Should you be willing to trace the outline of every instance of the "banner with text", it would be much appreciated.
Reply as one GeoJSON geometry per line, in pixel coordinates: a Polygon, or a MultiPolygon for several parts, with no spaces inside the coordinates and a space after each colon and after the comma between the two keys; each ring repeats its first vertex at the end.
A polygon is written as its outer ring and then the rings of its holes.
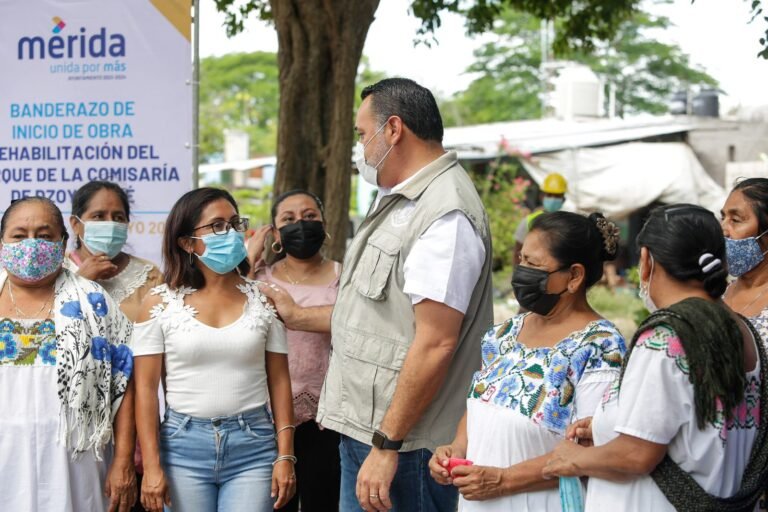
{"type": "Polygon", "coordinates": [[[126,251],[160,264],[161,240],[167,214],[174,202],[192,187],[192,73],[190,35],[190,0],[0,0],[0,107],[0,216],[14,199],[30,196],[48,196],[69,218],[72,195],[81,185],[94,180],[112,181],[124,187],[130,199],[131,219],[126,251]]]}

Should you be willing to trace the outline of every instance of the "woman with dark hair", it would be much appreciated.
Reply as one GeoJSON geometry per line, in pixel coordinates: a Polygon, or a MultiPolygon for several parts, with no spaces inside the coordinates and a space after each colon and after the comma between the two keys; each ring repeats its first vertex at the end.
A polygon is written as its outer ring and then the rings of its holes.
{"type": "Polygon", "coordinates": [[[726,287],[725,244],[717,219],[706,209],[691,205],[673,205],[654,209],[639,235],[641,295],[651,315],[640,325],[630,345],[620,378],[612,386],[593,417],[577,422],[569,428],[568,438],[593,439],[595,447],[586,448],[569,441],[559,445],[544,471],[545,476],[590,476],[585,506],[586,511],[752,510],[765,482],[767,457],[768,409],[763,402],[767,390],[761,374],[766,362],[765,352],[753,327],[719,301],[726,287]]]}
{"type": "MultiPolygon", "coordinates": [[[[142,300],[152,289],[162,283],[162,275],[153,263],[122,251],[127,240],[130,217],[130,206],[127,194],[118,184],[106,181],[93,181],[85,184],[76,191],[72,199],[72,214],[69,220],[72,231],[75,235],[75,249],[66,255],[63,266],[71,271],[96,282],[105,289],[130,321],[136,321],[142,300]]],[[[141,453],[137,444],[135,461],[139,484],[143,471],[141,453]]],[[[133,509],[138,512],[143,510],[138,502],[133,509]]]]}
{"type": "Polygon", "coordinates": [[[285,504],[294,493],[293,416],[285,329],[255,282],[243,277],[248,271],[243,233],[248,229],[247,220],[240,217],[233,197],[223,189],[201,188],[184,194],[173,207],[167,219],[163,242],[164,284],[152,290],[142,303],[135,339],[137,398],[137,425],[144,461],[141,502],[148,511],[162,511],[164,504],[179,512],[246,510],[265,511],[285,504]],[[158,410],[157,387],[162,377],[165,386],[168,409],[158,433],[158,410]],[[266,405],[269,398],[274,424],[266,405]]]}
{"type": "MultiPolygon", "coordinates": [[[[249,258],[254,261],[253,272],[256,280],[269,283],[286,293],[301,307],[332,306],[336,301],[341,265],[324,257],[320,251],[328,235],[325,230],[323,204],[317,196],[305,190],[293,190],[282,194],[275,199],[271,211],[272,224],[258,231],[249,244],[249,258]],[[259,261],[265,244],[265,237],[270,235],[274,241],[268,248],[278,260],[268,267],[259,261]]],[[[340,481],[339,434],[331,430],[319,428],[315,421],[321,389],[328,369],[331,341],[329,329],[321,333],[288,329],[287,334],[288,354],[296,427],[295,437],[297,488],[296,496],[281,510],[295,512],[301,507],[302,512],[330,512],[338,509],[340,481]]]]}
{"type": "Polygon", "coordinates": [[[132,321],[136,320],[141,302],[151,289],[162,283],[162,277],[158,268],[150,262],[124,252],[123,248],[127,240],[130,217],[130,207],[128,197],[124,190],[117,184],[105,181],[92,181],[79,188],[72,197],[72,214],[69,220],[71,228],[76,237],[74,251],[70,252],[64,262],[66,268],[88,279],[98,282],[112,297],[119,305],[124,314],[132,321]]]}
{"type": "Polygon", "coordinates": [[[137,499],[133,461],[134,437],[133,413],[132,354],[129,344],[133,326],[99,285],[62,268],[67,236],[62,214],[55,204],[46,198],[30,197],[11,203],[0,221],[0,388],[4,390],[0,406],[0,449],[5,493],[0,493],[0,510],[40,512],[54,510],[68,512],[117,510],[127,512],[137,499]]]}
{"type": "Polygon", "coordinates": [[[534,220],[521,250],[521,262],[513,274],[512,283],[518,302],[529,311],[490,329],[482,341],[482,369],[476,373],[469,390],[466,411],[451,445],[438,447],[429,463],[433,478],[440,483],[456,485],[461,495],[461,511],[560,511],[561,503],[556,482],[543,480],[541,472],[549,453],[564,436],[566,428],[572,421],[592,415],[608,385],[618,373],[625,350],[624,339],[615,326],[592,309],[587,300],[587,290],[601,279],[604,262],[615,257],[618,245],[618,228],[597,212],[587,217],[567,212],[544,213],[534,220]],[[450,468],[450,458],[470,459],[474,464],[450,468]]]}
{"type": "Polygon", "coordinates": [[[726,255],[729,273],[736,278],[729,286],[724,296],[725,302],[735,311],[747,317],[757,329],[764,341],[768,342],[768,274],[768,259],[764,258],[768,250],[768,201],[768,178],[752,178],[740,181],[730,193],[721,212],[721,224],[726,241],[726,255]]]}

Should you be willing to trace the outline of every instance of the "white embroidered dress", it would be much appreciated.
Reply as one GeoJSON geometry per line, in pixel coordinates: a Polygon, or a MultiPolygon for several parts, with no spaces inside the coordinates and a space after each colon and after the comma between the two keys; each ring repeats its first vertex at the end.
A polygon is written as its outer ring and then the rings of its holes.
{"type": "MultiPolygon", "coordinates": [[[[508,467],[549,453],[563,439],[565,430],[572,421],[592,415],[603,394],[618,373],[625,350],[624,339],[615,326],[607,320],[592,321],[581,330],[572,333],[553,347],[529,348],[516,340],[528,315],[524,313],[490,329],[482,341],[482,368],[474,376],[467,402],[467,431],[468,437],[467,458],[479,466],[508,467]]],[[[459,510],[463,512],[552,512],[561,510],[559,491],[555,489],[524,493],[482,501],[470,501],[460,498],[459,510]]]]}
{"type": "MultiPolygon", "coordinates": [[[[109,422],[113,420],[131,374],[133,361],[128,343],[131,337],[131,325],[99,285],[63,270],[57,281],[55,306],[52,314],[35,320],[0,318],[0,389],[4,390],[0,404],[0,472],[3,476],[4,488],[0,496],[0,511],[61,512],[105,511],[108,505],[103,486],[112,457],[111,432],[103,432],[104,441],[97,441],[99,458],[91,448],[73,459],[73,448],[79,438],[94,434],[91,422],[85,429],[75,421],[78,412],[71,408],[79,402],[82,410],[96,412],[102,408],[109,422]],[[69,448],[63,424],[62,411],[71,418],[69,448]]],[[[5,284],[7,272],[0,269],[0,290],[5,284]]]]}
{"type": "MultiPolygon", "coordinates": [[[[758,428],[760,405],[759,393],[761,373],[759,366],[746,373],[747,383],[744,401],[736,409],[732,420],[727,422],[721,410],[715,422],[700,430],[695,415],[694,390],[688,376],[689,366],[678,335],[668,326],[660,325],[641,333],[630,358],[620,390],[617,381],[613,383],[593,417],[592,428],[595,445],[604,445],[622,433],[656,443],[667,444],[669,456],[707,492],[720,497],[729,497],[738,490],[758,428]]],[[[585,508],[586,512],[662,512],[675,510],[649,475],[622,483],[595,478],[589,479],[585,508]]]]}
{"type": "Polygon", "coordinates": [[[154,288],[151,293],[162,296],[162,301],[151,310],[151,320],[135,324],[134,357],[164,353],[166,373],[166,400],[169,407],[177,412],[199,418],[235,415],[266,404],[268,396],[265,351],[287,354],[286,328],[277,318],[274,310],[257,288],[256,281],[244,280],[237,288],[248,297],[242,314],[235,322],[220,328],[211,327],[197,320],[197,310],[184,302],[184,297],[195,292],[192,288],[169,289],[167,284],[154,288]]]}

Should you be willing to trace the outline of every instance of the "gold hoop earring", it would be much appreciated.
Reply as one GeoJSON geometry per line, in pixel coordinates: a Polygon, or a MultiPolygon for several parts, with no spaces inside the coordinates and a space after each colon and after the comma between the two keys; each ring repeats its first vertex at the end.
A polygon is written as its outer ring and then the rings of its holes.
{"type": "Polygon", "coordinates": [[[325,232],[327,240],[332,240],[332,236],[327,231],[325,232]]]}
{"type": "Polygon", "coordinates": [[[283,247],[281,243],[277,241],[276,241],[272,243],[271,247],[272,251],[276,254],[279,254],[283,252],[283,247]],[[278,250],[276,247],[277,245],[279,248],[278,250]]]}

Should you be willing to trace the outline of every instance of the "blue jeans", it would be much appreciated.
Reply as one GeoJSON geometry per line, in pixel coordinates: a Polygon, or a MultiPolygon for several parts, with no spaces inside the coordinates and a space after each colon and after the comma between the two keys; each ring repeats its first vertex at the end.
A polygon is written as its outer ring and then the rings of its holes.
{"type": "Polygon", "coordinates": [[[204,419],[181,414],[169,409],[160,428],[160,448],[161,462],[169,484],[173,512],[216,512],[243,511],[264,512],[273,510],[274,501],[271,496],[272,463],[277,455],[274,427],[266,407],[262,407],[233,416],[204,419]]]}
{"type": "MultiPolygon", "coordinates": [[[[430,475],[428,465],[433,453],[425,449],[399,453],[397,470],[390,488],[390,497],[393,507],[393,512],[455,512],[458,504],[458,491],[453,485],[443,486],[434,481],[430,475]]],[[[347,436],[342,435],[339,447],[340,452],[342,473],[341,480],[341,512],[357,512],[362,511],[356,496],[357,475],[364,461],[371,449],[369,445],[357,441],[347,436]]]]}

